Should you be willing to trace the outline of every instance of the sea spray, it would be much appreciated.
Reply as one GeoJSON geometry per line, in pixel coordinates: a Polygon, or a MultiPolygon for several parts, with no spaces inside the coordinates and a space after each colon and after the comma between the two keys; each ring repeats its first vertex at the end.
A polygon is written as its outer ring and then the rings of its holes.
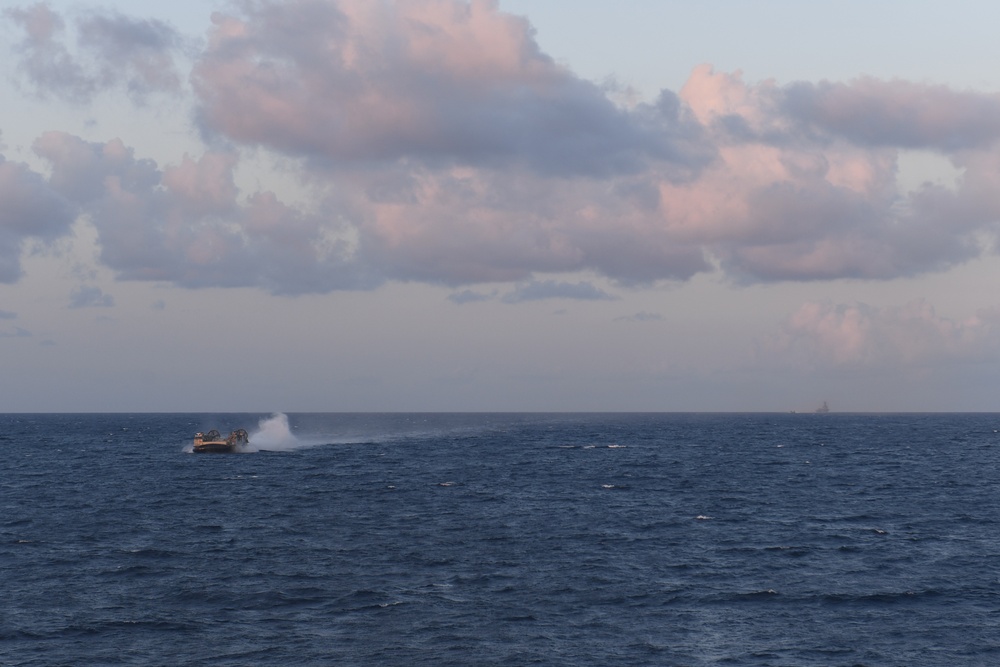
{"type": "Polygon", "coordinates": [[[260,420],[256,429],[250,435],[250,449],[256,451],[261,450],[276,451],[294,449],[305,445],[291,432],[287,415],[283,413],[276,413],[268,417],[260,420]]]}
{"type": "MultiPolygon", "coordinates": [[[[409,437],[427,438],[454,432],[453,428],[443,429],[426,427],[427,417],[410,415],[374,416],[365,414],[349,415],[339,415],[332,421],[328,418],[320,425],[316,423],[315,415],[305,419],[298,418],[296,429],[302,429],[298,435],[292,432],[287,414],[275,413],[261,419],[256,428],[250,431],[248,446],[239,450],[245,452],[270,451],[285,451],[330,444],[354,444],[379,442],[394,438],[409,437]]],[[[467,428],[463,426],[458,431],[467,432],[467,428]]]]}

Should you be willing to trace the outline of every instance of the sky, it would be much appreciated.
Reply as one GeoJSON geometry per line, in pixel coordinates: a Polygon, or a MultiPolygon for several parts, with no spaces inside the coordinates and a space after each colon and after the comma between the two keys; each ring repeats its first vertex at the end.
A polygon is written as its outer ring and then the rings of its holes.
{"type": "Polygon", "coordinates": [[[996,411],[1000,401],[1000,45],[993,32],[1000,10],[990,2],[632,0],[626,5],[590,0],[304,0],[30,2],[0,1],[0,339],[0,412],[601,411],[810,411],[827,401],[832,411],[996,411]]]}

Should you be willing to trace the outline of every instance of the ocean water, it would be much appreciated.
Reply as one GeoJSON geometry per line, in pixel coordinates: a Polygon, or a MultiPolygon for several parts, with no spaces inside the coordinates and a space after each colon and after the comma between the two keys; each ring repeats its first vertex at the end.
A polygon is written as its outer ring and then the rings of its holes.
{"type": "Polygon", "coordinates": [[[0,665],[901,665],[998,665],[1000,657],[1000,414],[850,415],[830,414],[580,414],[0,415],[0,665]],[[252,451],[236,454],[191,454],[190,440],[196,430],[250,430],[252,451]]]}

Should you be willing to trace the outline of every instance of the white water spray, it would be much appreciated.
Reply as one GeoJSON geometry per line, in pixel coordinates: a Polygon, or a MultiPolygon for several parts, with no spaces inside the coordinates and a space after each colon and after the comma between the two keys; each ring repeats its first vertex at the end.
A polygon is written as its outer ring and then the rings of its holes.
{"type": "Polygon", "coordinates": [[[278,451],[294,449],[305,445],[291,432],[287,415],[280,413],[276,413],[259,421],[257,429],[250,433],[249,440],[249,450],[254,451],[266,450],[271,451],[278,451]]]}

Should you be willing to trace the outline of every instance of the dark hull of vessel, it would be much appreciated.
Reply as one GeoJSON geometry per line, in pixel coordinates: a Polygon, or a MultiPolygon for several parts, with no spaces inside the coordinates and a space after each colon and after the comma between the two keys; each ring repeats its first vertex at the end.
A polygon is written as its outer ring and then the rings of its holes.
{"type": "Polygon", "coordinates": [[[217,442],[206,442],[194,445],[193,448],[194,453],[233,453],[237,451],[235,443],[229,443],[225,441],[221,441],[217,442]]]}

